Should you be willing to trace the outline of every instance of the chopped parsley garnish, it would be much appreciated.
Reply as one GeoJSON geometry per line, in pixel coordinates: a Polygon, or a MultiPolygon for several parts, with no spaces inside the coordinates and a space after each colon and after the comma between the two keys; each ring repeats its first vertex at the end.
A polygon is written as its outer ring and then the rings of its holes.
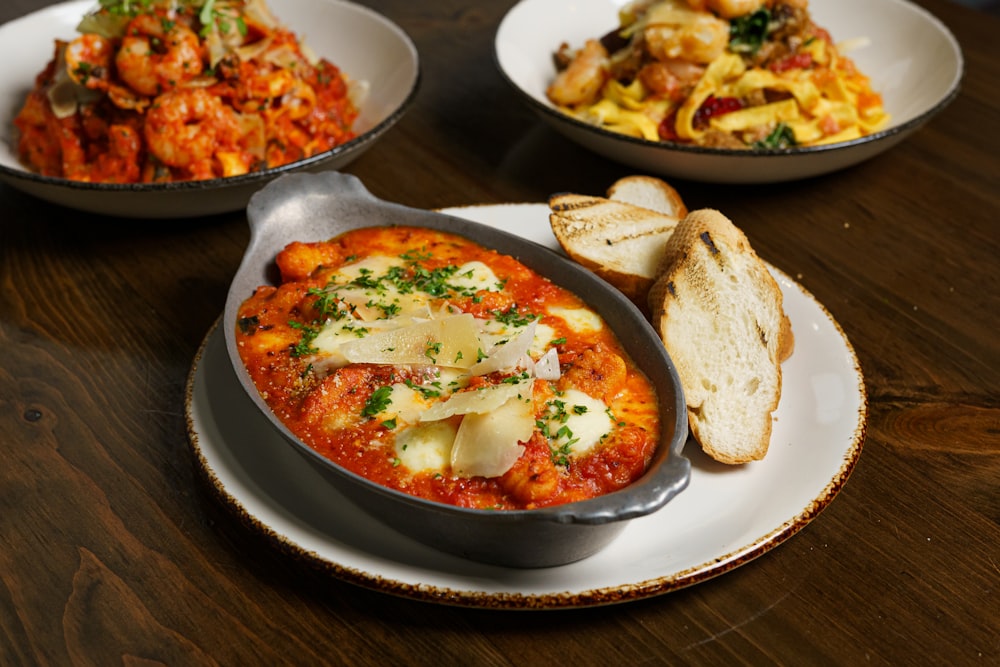
{"type": "Polygon", "coordinates": [[[319,316],[319,319],[330,319],[339,320],[346,316],[347,312],[341,307],[341,303],[336,293],[328,288],[318,288],[312,287],[307,292],[308,295],[317,297],[313,304],[313,308],[319,316]]]}
{"type": "MultiPolygon", "coordinates": [[[[554,399],[545,404],[548,410],[547,419],[536,420],[536,426],[543,436],[547,439],[553,464],[565,467],[569,465],[569,458],[572,453],[572,446],[579,441],[566,423],[570,416],[566,409],[565,401],[558,399],[554,399]],[[554,433],[551,426],[553,422],[560,424],[554,433]]],[[[573,406],[572,411],[576,414],[582,414],[586,412],[586,406],[573,406]]]]}
{"type": "Polygon", "coordinates": [[[319,349],[311,345],[320,332],[320,327],[313,326],[292,320],[287,323],[292,328],[302,331],[301,337],[298,343],[292,346],[291,353],[293,357],[300,357],[307,356],[318,353],[319,349]]]}
{"type": "Polygon", "coordinates": [[[514,385],[531,379],[531,377],[527,371],[523,371],[519,374],[510,376],[504,378],[500,380],[501,383],[506,384],[514,385]]]}
{"type": "Polygon", "coordinates": [[[491,312],[493,318],[497,321],[512,327],[522,327],[527,325],[539,318],[539,315],[528,312],[521,313],[516,304],[510,307],[505,311],[495,310],[491,312]]]}
{"type": "Polygon", "coordinates": [[[431,360],[431,362],[436,364],[438,355],[440,354],[443,346],[442,342],[437,341],[435,342],[428,342],[424,353],[427,358],[431,360]]]}
{"type": "Polygon", "coordinates": [[[436,398],[441,396],[442,392],[441,382],[433,382],[430,387],[420,385],[407,378],[404,383],[407,387],[419,393],[426,398],[436,398]]]}
{"type": "Polygon", "coordinates": [[[400,258],[410,262],[426,261],[432,258],[432,254],[428,252],[415,249],[412,249],[400,255],[400,258]]]}
{"type": "Polygon", "coordinates": [[[390,396],[393,389],[389,386],[382,386],[375,390],[366,402],[361,412],[361,416],[371,418],[385,410],[392,402],[390,396]]]}

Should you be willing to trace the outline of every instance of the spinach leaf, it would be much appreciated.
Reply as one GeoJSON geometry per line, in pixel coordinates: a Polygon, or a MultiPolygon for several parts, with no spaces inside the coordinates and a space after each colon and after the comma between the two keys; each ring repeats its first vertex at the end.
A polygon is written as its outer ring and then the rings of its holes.
{"type": "Polygon", "coordinates": [[[729,49],[735,53],[755,53],[761,46],[768,35],[771,18],[771,12],[764,7],[754,12],[731,20],[730,25],[730,36],[729,49]]]}
{"type": "Polygon", "coordinates": [[[765,139],[758,141],[753,144],[753,149],[783,149],[793,147],[797,145],[793,131],[785,122],[779,122],[774,129],[765,139]]]}

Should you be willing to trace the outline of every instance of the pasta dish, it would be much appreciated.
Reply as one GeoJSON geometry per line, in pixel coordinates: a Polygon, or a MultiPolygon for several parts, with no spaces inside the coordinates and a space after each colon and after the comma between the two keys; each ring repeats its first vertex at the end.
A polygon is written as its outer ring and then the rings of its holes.
{"type": "Polygon", "coordinates": [[[91,182],[128,183],[186,181],[236,176],[293,162],[328,150],[352,138],[357,98],[364,86],[351,82],[334,64],[311,53],[295,35],[277,21],[263,0],[100,0],[94,11],[84,16],[73,41],[56,40],[54,56],[39,76],[14,122],[18,132],[18,155],[27,168],[44,175],[91,182]]]}
{"type": "Polygon", "coordinates": [[[574,294],[554,284],[514,259],[453,234],[415,227],[397,226],[356,229],[324,243],[290,243],[276,257],[281,284],[260,287],[242,304],[233,327],[240,356],[261,396],[279,419],[308,446],[347,469],[374,482],[416,496],[456,506],[503,510],[540,508],[594,497],[628,486],[646,471],[660,438],[656,391],[600,316],[574,294]]]}
{"type": "Polygon", "coordinates": [[[829,33],[811,20],[806,0],[636,0],[619,10],[620,27],[575,49],[563,43],[554,55],[557,73],[546,93],[550,101],[569,115],[611,131],[644,139],[727,149],[778,149],[849,141],[880,130],[890,121],[879,94],[873,91],[869,80],[833,41],[829,33]]]}

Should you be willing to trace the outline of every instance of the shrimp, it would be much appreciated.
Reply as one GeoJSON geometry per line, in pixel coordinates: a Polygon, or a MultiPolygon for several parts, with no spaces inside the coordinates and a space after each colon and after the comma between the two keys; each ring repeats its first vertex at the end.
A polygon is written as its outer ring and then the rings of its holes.
{"type": "Polygon", "coordinates": [[[537,503],[553,496],[558,490],[560,474],[552,460],[548,445],[537,431],[527,444],[524,452],[513,465],[500,479],[500,485],[506,493],[519,502],[530,507],[537,503]]]}
{"type": "Polygon", "coordinates": [[[564,358],[560,362],[567,366],[558,383],[559,390],[563,391],[570,388],[575,388],[593,397],[609,402],[625,387],[627,380],[627,366],[623,359],[602,343],[598,343],[593,347],[582,351],[578,356],[564,358]]]}
{"type": "Polygon", "coordinates": [[[659,22],[649,25],[644,31],[643,35],[647,50],[653,58],[663,61],[681,59],[703,64],[711,63],[725,51],[730,37],[730,22],[706,13],[695,15],[691,21],[682,23],[663,23],[659,22]]]}
{"type": "Polygon", "coordinates": [[[134,182],[138,179],[140,171],[140,162],[139,158],[141,147],[139,132],[132,126],[125,124],[111,124],[107,131],[107,150],[98,155],[91,168],[88,180],[99,182],[119,182],[123,183],[134,182]]]}
{"type": "Polygon", "coordinates": [[[317,98],[315,90],[307,83],[288,70],[278,70],[268,74],[261,74],[253,78],[249,92],[256,100],[268,100],[268,108],[264,113],[269,117],[274,117],[285,114],[292,120],[299,120],[309,115],[316,106],[317,98]]]}
{"type": "Polygon", "coordinates": [[[113,54],[113,45],[111,41],[99,35],[91,33],[81,35],[68,44],[65,50],[64,55],[68,74],[73,81],[90,89],[102,90],[107,88],[111,70],[111,65],[113,54]]]}
{"type": "Polygon", "coordinates": [[[219,99],[201,88],[172,90],[157,97],[147,113],[144,128],[144,134],[150,153],[167,166],[192,170],[203,167],[198,164],[210,160],[217,148],[231,143],[236,130],[237,121],[232,110],[225,107],[219,99]]]}
{"type": "Polygon", "coordinates": [[[704,73],[706,67],[684,60],[672,59],[664,61],[655,61],[647,63],[639,70],[637,77],[645,86],[651,92],[679,102],[686,97],[704,73]]]}
{"type": "Polygon", "coordinates": [[[201,74],[203,69],[203,63],[199,38],[192,30],[184,25],[150,14],[140,14],[129,23],[120,48],[115,57],[115,62],[121,79],[139,93],[148,96],[154,96],[173,89],[201,74]]]}
{"type": "Polygon", "coordinates": [[[610,65],[608,52],[598,40],[587,40],[583,48],[579,51],[566,68],[560,71],[547,91],[548,98],[559,106],[571,106],[594,103],[609,77],[610,65]]]}

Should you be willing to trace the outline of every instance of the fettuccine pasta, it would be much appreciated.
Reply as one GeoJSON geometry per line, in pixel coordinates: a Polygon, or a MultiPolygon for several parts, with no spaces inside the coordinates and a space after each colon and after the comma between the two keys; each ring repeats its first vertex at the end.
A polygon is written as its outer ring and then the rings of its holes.
{"type": "Polygon", "coordinates": [[[567,114],[612,131],[652,141],[664,141],[731,149],[776,149],[844,142],[876,132],[888,124],[890,117],[870,83],[825,31],[812,21],[805,0],[637,0],[619,12],[620,26],[600,39],[591,39],[575,50],[564,43],[554,55],[558,73],[546,92],[550,100],[567,114]]]}

